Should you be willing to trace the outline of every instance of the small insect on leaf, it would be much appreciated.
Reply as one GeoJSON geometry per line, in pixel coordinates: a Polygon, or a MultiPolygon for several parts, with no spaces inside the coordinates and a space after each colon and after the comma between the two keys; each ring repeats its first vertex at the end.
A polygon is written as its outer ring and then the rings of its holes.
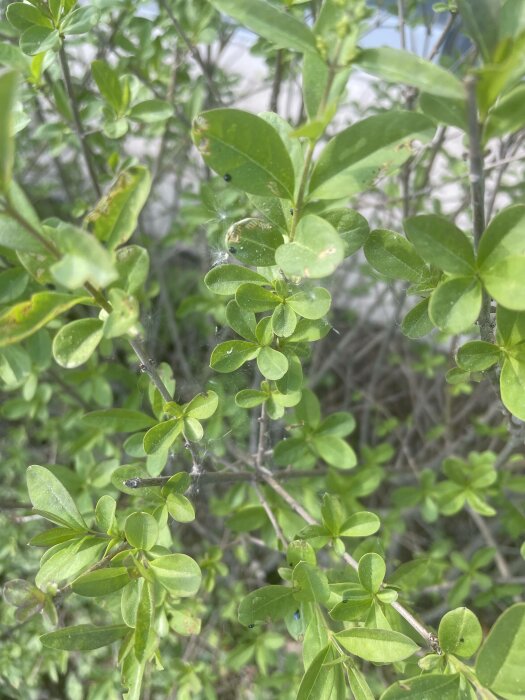
{"type": "Polygon", "coordinates": [[[231,174],[227,173],[223,176],[224,181],[229,182],[232,180],[231,174]]]}

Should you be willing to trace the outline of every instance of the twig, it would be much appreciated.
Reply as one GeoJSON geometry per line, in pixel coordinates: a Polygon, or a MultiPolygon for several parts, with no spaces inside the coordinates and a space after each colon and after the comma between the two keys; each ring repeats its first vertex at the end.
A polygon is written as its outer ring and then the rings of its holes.
{"type": "Polygon", "coordinates": [[[446,38],[456,19],[456,13],[451,13],[441,35],[437,40],[430,52],[426,60],[432,61],[435,57],[441,48],[446,38]]]}
{"type": "Polygon", "coordinates": [[[174,27],[176,32],[188,49],[191,55],[200,68],[205,79],[210,93],[218,105],[223,103],[210,74],[208,66],[204,62],[198,50],[187,35],[165,0],[160,0],[159,4],[164,8],[174,27]]]}
{"type": "Polygon", "coordinates": [[[500,551],[499,551],[497,543],[490,529],[482,517],[476,512],[468,506],[467,511],[478,529],[486,544],[495,550],[494,559],[497,568],[502,578],[506,581],[511,578],[511,573],[507,563],[500,551]]]}
{"type": "MultiPolygon", "coordinates": [[[[485,228],[484,178],[483,157],[481,142],[481,132],[478,115],[476,92],[476,78],[471,75],[465,81],[467,91],[468,111],[469,143],[469,173],[471,202],[473,221],[474,246],[476,251],[485,228]]],[[[483,301],[478,322],[481,340],[488,342],[493,342],[494,331],[490,313],[490,298],[487,293],[483,291],[483,301]]],[[[488,374],[497,390],[497,379],[493,373],[488,374]]]]}
{"type": "MultiPolygon", "coordinates": [[[[200,483],[205,485],[210,484],[222,484],[246,482],[251,483],[266,479],[262,474],[259,475],[254,472],[229,472],[209,472],[200,476],[200,483]]],[[[137,489],[148,487],[157,487],[165,485],[172,476],[164,476],[160,477],[131,477],[123,483],[129,488],[137,489]]],[[[326,474],[326,470],[303,470],[301,471],[285,471],[277,472],[272,474],[273,478],[279,481],[320,477],[326,474]]]]}
{"type": "MultiPolygon", "coordinates": [[[[279,484],[273,479],[271,474],[267,470],[263,470],[262,475],[265,482],[301,517],[310,525],[318,525],[317,521],[279,484]]],[[[391,605],[421,636],[436,653],[441,653],[438,641],[435,635],[429,631],[415,618],[413,614],[403,607],[400,603],[394,602],[391,605]]],[[[358,563],[350,554],[344,553],[343,558],[354,570],[358,570],[358,563]]]]}
{"type": "Polygon", "coordinates": [[[74,92],[66,53],[63,44],[62,44],[59,50],[59,57],[68,96],[71,106],[76,130],[93,187],[98,198],[101,198],[102,192],[95,171],[92,154],[87,143],[77,103],[74,92]]]}

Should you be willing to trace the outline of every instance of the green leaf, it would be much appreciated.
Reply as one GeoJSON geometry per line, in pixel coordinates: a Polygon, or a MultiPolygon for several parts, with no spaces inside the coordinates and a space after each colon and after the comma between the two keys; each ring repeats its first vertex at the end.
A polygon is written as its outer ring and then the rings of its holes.
{"type": "Polygon", "coordinates": [[[292,575],[293,594],[295,599],[300,602],[313,602],[326,603],[330,595],[330,590],[326,574],[315,565],[301,560],[294,568],[292,575]]]}
{"type": "Polygon", "coordinates": [[[98,501],[96,505],[95,512],[97,524],[106,532],[109,532],[115,524],[116,500],[111,496],[105,493],[98,501]]]}
{"type": "Polygon", "coordinates": [[[237,265],[224,264],[211,269],[205,276],[204,281],[209,290],[216,294],[223,295],[231,295],[235,294],[239,286],[244,283],[251,283],[259,285],[268,285],[269,283],[267,279],[261,275],[244,267],[237,265]]]}
{"type": "Polygon", "coordinates": [[[519,84],[515,88],[505,95],[500,98],[495,106],[490,111],[485,124],[484,137],[485,142],[494,137],[499,137],[514,133],[522,128],[523,122],[523,105],[525,101],[525,85],[519,84]]]}
{"type": "Polygon", "coordinates": [[[113,108],[118,115],[124,106],[123,101],[123,93],[118,72],[109,65],[106,61],[100,60],[94,60],[91,65],[92,76],[102,96],[113,108]]]}
{"type": "Polygon", "coordinates": [[[308,319],[317,319],[321,318],[327,314],[330,308],[331,302],[331,295],[324,287],[315,287],[307,291],[297,292],[286,299],[286,304],[290,306],[298,315],[308,319]]]}
{"type": "Polygon", "coordinates": [[[295,330],[297,323],[297,316],[293,309],[287,304],[279,304],[273,311],[271,319],[271,327],[274,334],[279,337],[288,337],[292,335],[295,330]]]}
{"type": "Polygon", "coordinates": [[[380,700],[421,700],[423,697],[426,700],[458,700],[460,689],[461,676],[458,674],[449,675],[431,674],[409,679],[405,679],[397,682],[388,688],[381,696],[380,700]]]}
{"type": "Polygon", "coordinates": [[[80,576],[71,583],[72,590],[79,595],[89,597],[97,597],[107,595],[121,589],[131,581],[128,571],[125,567],[115,567],[102,569],[89,572],[80,576]]]}
{"type": "Polygon", "coordinates": [[[116,279],[117,273],[109,253],[95,238],[84,231],[69,224],[62,223],[56,228],[44,227],[44,231],[52,240],[63,255],[59,261],[53,263],[49,269],[55,281],[71,290],[75,290],[89,282],[98,287],[104,287],[116,279]]]}
{"type": "Polygon", "coordinates": [[[140,246],[134,245],[130,245],[119,249],[116,252],[115,267],[118,274],[118,282],[119,286],[125,289],[128,294],[136,294],[144,288],[147,279],[149,268],[149,256],[147,250],[140,246]]]}
{"type": "Polygon", "coordinates": [[[288,367],[288,360],[284,354],[270,347],[263,347],[260,351],[257,357],[257,364],[261,374],[268,379],[273,380],[277,380],[286,374],[288,367]]]}
{"type": "Polygon", "coordinates": [[[221,109],[203,112],[194,120],[192,134],[193,139],[207,165],[218,173],[234,186],[248,193],[263,196],[271,196],[292,199],[294,191],[294,172],[291,160],[278,132],[265,120],[250,113],[235,109],[221,109]]]}
{"type": "Polygon", "coordinates": [[[9,23],[16,29],[22,31],[34,25],[52,28],[52,21],[39,8],[24,2],[15,2],[8,5],[6,11],[6,17],[9,23]]]}
{"type": "Polygon", "coordinates": [[[523,649],[525,645],[525,603],[518,603],[505,610],[495,623],[484,643],[476,659],[476,673],[479,680],[484,686],[490,688],[493,692],[508,698],[518,698],[525,693],[525,667],[523,663],[523,649]]]}
{"type": "Polygon", "coordinates": [[[336,412],[323,419],[316,430],[316,435],[334,435],[343,438],[352,433],[357,423],[351,413],[345,412],[336,412]]]}
{"type": "MultiPolygon", "coordinates": [[[[53,591],[62,583],[68,580],[76,578],[79,574],[93,566],[99,561],[107,543],[98,537],[82,536],[76,538],[62,545],[58,545],[47,551],[42,559],[40,568],[35,578],[35,583],[41,590],[45,591],[49,589],[53,591]]],[[[41,512],[44,517],[48,517],[47,513],[41,512]]]]}
{"type": "Polygon", "coordinates": [[[334,662],[339,656],[332,646],[328,645],[321,650],[315,657],[311,663],[302,679],[297,695],[296,700],[332,700],[339,697],[335,693],[337,680],[335,675],[340,666],[334,666],[334,662]]]}
{"type": "Polygon", "coordinates": [[[468,132],[467,104],[465,99],[459,99],[433,95],[428,93],[421,93],[419,100],[419,107],[423,113],[441,124],[457,127],[463,131],[468,132]]]}
{"type": "Polygon", "coordinates": [[[415,642],[404,634],[392,630],[361,628],[352,628],[335,634],[337,641],[348,651],[352,654],[368,661],[379,663],[393,663],[407,658],[413,655],[419,648],[415,642]]]}
{"type": "Polygon", "coordinates": [[[63,628],[40,636],[40,640],[43,646],[53,649],[71,651],[83,651],[95,649],[108,645],[123,638],[129,632],[129,628],[125,625],[94,626],[87,624],[84,624],[75,626],[63,628]]]}
{"type": "Polygon", "coordinates": [[[402,332],[408,337],[412,339],[417,339],[423,337],[432,331],[434,326],[428,314],[429,298],[422,300],[407,313],[402,322],[401,327],[402,332]]]}
{"type": "Polygon", "coordinates": [[[494,51],[498,43],[499,25],[500,3],[493,0],[457,0],[457,5],[467,34],[472,38],[485,62],[489,62],[494,51]]]}
{"type": "Polygon", "coordinates": [[[209,390],[194,397],[189,403],[184,406],[184,415],[200,420],[204,420],[210,418],[215,412],[218,406],[219,400],[218,395],[213,391],[209,390]]]}
{"type": "Polygon", "coordinates": [[[515,416],[521,420],[525,420],[525,362],[518,358],[509,357],[504,360],[500,376],[500,389],[502,402],[509,411],[515,416]]]}
{"type": "Polygon", "coordinates": [[[522,281],[525,279],[525,256],[511,257],[501,260],[491,267],[487,269],[484,267],[481,271],[481,275],[483,283],[489,294],[499,303],[511,310],[525,310],[525,286],[522,281]]]}
{"type": "Polygon", "coordinates": [[[159,534],[159,529],[156,519],[148,513],[144,512],[134,512],[128,516],[125,522],[124,529],[126,538],[130,545],[138,549],[147,551],[153,548],[157,541],[159,534]]]}
{"type": "Polygon", "coordinates": [[[315,37],[309,27],[284,10],[263,0],[210,0],[216,9],[232,17],[239,22],[241,26],[246,27],[278,47],[285,48],[305,53],[316,53],[315,37]]]}
{"type": "Polygon", "coordinates": [[[156,424],[155,419],[141,412],[133,410],[125,409],[112,408],[95,411],[85,414],[82,420],[85,425],[106,432],[135,432],[156,424]]]}
{"type": "Polygon", "coordinates": [[[86,222],[90,224],[97,239],[105,243],[108,249],[112,250],[123,244],[131,237],[137,226],[139,215],[148,197],[151,185],[151,177],[147,168],[140,166],[133,166],[121,172],[108,192],[97,204],[95,208],[86,218],[86,222]]]}
{"type": "Polygon", "coordinates": [[[374,700],[374,696],[368,685],[364,674],[356,667],[350,666],[352,667],[347,666],[347,674],[350,688],[354,696],[355,700],[374,700]]]}
{"type": "Polygon", "coordinates": [[[0,103],[3,107],[0,111],[0,192],[6,191],[11,181],[15,150],[14,141],[14,130],[13,111],[18,81],[18,74],[14,71],[5,71],[0,74],[0,103]]]}
{"type": "Polygon", "coordinates": [[[426,262],[448,273],[460,275],[468,275],[474,272],[474,253],[472,243],[461,230],[450,221],[442,217],[434,215],[421,215],[404,220],[404,227],[408,238],[415,247],[417,251],[426,262]]]}
{"type": "Polygon", "coordinates": [[[463,84],[452,73],[410,52],[389,47],[362,49],[354,62],[365,71],[382,78],[388,82],[407,84],[420,90],[434,95],[453,98],[463,99],[465,95],[463,84]]]}
{"type": "Polygon", "coordinates": [[[501,351],[496,345],[483,341],[473,341],[465,344],[460,347],[457,353],[457,363],[460,368],[467,371],[474,372],[483,371],[493,366],[499,359],[501,351]]]}
{"type": "Polygon", "coordinates": [[[189,417],[185,417],[183,423],[183,431],[185,438],[193,442],[198,442],[203,438],[204,432],[203,428],[201,424],[197,419],[189,417]]]}
{"type": "Polygon", "coordinates": [[[383,582],[386,572],[386,565],[383,558],[377,554],[372,552],[364,555],[359,559],[358,572],[360,583],[369,593],[378,593],[383,582]]]}
{"type": "Polygon", "coordinates": [[[196,594],[200,586],[202,576],[201,571],[197,563],[190,557],[184,554],[171,554],[162,556],[156,558],[150,562],[150,569],[157,580],[167,589],[169,593],[175,597],[190,597],[196,594]]]}
{"type": "Polygon", "coordinates": [[[287,275],[310,278],[318,278],[325,277],[331,274],[343,259],[344,253],[344,246],[333,226],[323,219],[314,215],[305,215],[299,222],[294,240],[279,247],[276,252],[276,262],[287,275]]]}
{"type": "Polygon", "coordinates": [[[58,30],[48,27],[36,26],[32,26],[22,32],[20,39],[20,47],[25,54],[30,55],[35,55],[50,50],[56,49],[60,43],[60,36],[58,30]]]}
{"type": "Polygon", "coordinates": [[[332,138],[325,147],[315,165],[311,177],[309,191],[309,199],[335,199],[366,190],[379,175],[398,167],[414,154],[411,145],[412,139],[425,140],[431,137],[435,129],[434,123],[423,115],[406,111],[391,111],[369,117],[349,127],[332,138]]]}
{"type": "Polygon", "coordinates": [[[226,236],[226,244],[230,253],[243,263],[259,267],[271,266],[275,265],[275,250],[284,243],[283,235],[275,226],[260,219],[252,218],[246,218],[233,224],[229,229],[226,236]]]}
{"type": "Polygon", "coordinates": [[[240,308],[246,311],[257,313],[272,309],[279,305],[280,301],[276,294],[254,283],[249,282],[240,285],[237,290],[235,295],[235,299],[240,308]]]}
{"type": "Polygon", "coordinates": [[[324,217],[336,230],[343,242],[344,248],[344,256],[347,257],[351,255],[364,245],[369,233],[369,228],[368,223],[364,217],[356,211],[346,208],[337,208],[326,213],[324,217]]]}
{"type": "Polygon", "coordinates": [[[444,615],[440,622],[438,633],[439,642],[443,652],[465,658],[471,657],[477,650],[482,642],[483,634],[481,626],[478,619],[474,613],[463,607],[450,611],[444,615]]]}
{"type": "MultiPolygon", "coordinates": [[[[20,254],[29,253],[36,253],[40,255],[49,255],[41,242],[17,221],[6,214],[0,214],[0,245],[15,251],[20,254]]],[[[13,179],[6,191],[6,195],[12,207],[28,225],[38,231],[43,238],[47,237],[43,230],[36,212],[22,190],[13,179]]],[[[25,265],[22,254],[19,260],[25,265]]]]}
{"type": "Polygon", "coordinates": [[[525,226],[525,205],[514,205],[501,210],[491,221],[481,237],[478,253],[478,266],[483,270],[491,267],[496,263],[514,256],[520,256],[525,254],[525,243],[523,233],[525,226]]]}
{"type": "Polygon", "coordinates": [[[5,310],[0,316],[0,348],[18,342],[31,335],[58,316],[79,303],[85,303],[86,297],[82,295],[72,295],[46,291],[33,294],[30,300],[21,302],[5,310]]]}
{"type": "Polygon", "coordinates": [[[371,535],[378,531],[380,527],[380,521],[377,515],[373,513],[365,511],[355,513],[348,518],[341,526],[339,534],[340,537],[366,537],[371,535]]]}
{"type": "Polygon", "coordinates": [[[150,646],[150,636],[152,632],[152,625],[155,608],[155,603],[153,595],[153,587],[148,580],[144,580],[139,599],[137,609],[134,638],[134,650],[136,659],[140,662],[145,661],[149,655],[148,651],[150,646]]]}
{"type": "Polygon", "coordinates": [[[195,511],[191,502],[184,495],[177,493],[169,493],[166,500],[166,505],[169,513],[175,521],[183,523],[192,522],[195,518],[195,511]]]}
{"type": "Polygon", "coordinates": [[[374,230],[369,235],[364,246],[364,252],[367,260],[373,268],[388,278],[403,279],[413,282],[419,282],[427,270],[425,263],[418,254],[413,245],[402,236],[394,232],[386,230],[374,230]]]}
{"type": "Polygon", "coordinates": [[[235,397],[235,402],[239,407],[249,409],[260,405],[266,401],[269,397],[268,393],[262,391],[247,389],[245,389],[238,392],[235,397]]]}
{"type": "Polygon", "coordinates": [[[332,466],[341,469],[350,469],[356,466],[357,462],[357,458],[354,451],[346,441],[336,435],[326,434],[316,434],[313,439],[313,446],[323,460],[332,466]]]}
{"type": "Polygon", "coordinates": [[[243,341],[231,340],[220,344],[215,347],[211,354],[210,361],[210,365],[215,371],[223,373],[231,372],[239,368],[246,362],[255,358],[258,354],[259,350],[259,346],[253,343],[243,341]]]}
{"type": "Polygon", "coordinates": [[[155,123],[169,119],[173,114],[173,108],[167,101],[156,99],[149,99],[136,104],[132,108],[129,113],[129,118],[144,123],[155,123]]]}
{"type": "Polygon", "coordinates": [[[27,468],[27,485],[30,500],[36,510],[46,514],[47,518],[60,525],[65,525],[75,530],[86,531],[88,528],[73,499],[61,482],[46,468],[37,465],[33,465],[27,468]]]}
{"type": "Polygon", "coordinates": [[[245,626],[249,626],[259,622],[273,621],[283,619],[286,615],[295,611],[297,607],[297,603],[293,596],[292,589],[279,585],[268,585],[252,592],[241,601],[238,612],[239,623],[245,626]]]}
{"type": "Polygon", "coordinates": [[[482,294],[481,286],[477,279],[470,277],[454,277],[441,282],[431,296],[429,307],[429,315],[433,323],[443,331],[452,334],[457,334],[466,331],[477,319],[481,310],[482,294]]]}
{"type": "Polygon", "coordinates": [[[103,322],[97,319],[88,318],[71,322],[62,327],[55,336],[52,348],[54,358],[59,365],[65,368],[75,368],[85,363],[90,358],[102,339],[103,335],[103,322]]]}
{"type": "Polygon", "coordinates": [[[67,15],[61,25],[61,32],[65,35],[78,35],[89,31],[95,24],[99,16],[99,12],[97,8],[88,5],[83,7],[78,7],[67,15]]]}
{"type": "Polygon", "coordinates": [[[513,311],[506,309],[500,305],[498,305],[496,313],[498,342],[505,347],[511,347],[520,343],[525,339],[525,313],[521,312],[513,311]]]}

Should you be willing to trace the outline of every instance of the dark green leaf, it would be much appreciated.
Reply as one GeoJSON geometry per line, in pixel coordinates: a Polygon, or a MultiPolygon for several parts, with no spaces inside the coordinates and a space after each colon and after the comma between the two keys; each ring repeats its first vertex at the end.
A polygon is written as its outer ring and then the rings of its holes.
{"type": "Polygon", "coordinates": [[[423,337],[432,331],[434,326],[428,314],[429,300],[428,298],[418,303],[407,313],[402,322],[401,329],[406,336],[412,339],[417,339],[423,337]]]}
{"type": "Polygon", "coordinates": [[[14,133],[13,110],[18,80],[17,72],[12,71],[5,71],[0,74],[0,103],[3,107],[0,111],[0,192],[5,191],[9,185],[11,181],[14,158],[14,133]]]}
{"type": "Polygon", "coordinates": [[[519,603],[507,609],[497,620],[484,643],[477,657],[476,664],[476,674],[481,683],[495,692],[509,698],[518,698],[525,694],[525,666],[523,662],[523,650],[525,646],[525,603],[519,603]]]}
{"type": "Polygon", "coordinates": [[[460,80],[450,72],[410,52],[389,47],[382,47],[362,50],[355,61],[363,70],[378,76],[389,82],[398,83],[404,83],[434,95],[460,99],[464,98],[464,88],[460,80]]]}
{"type": "Polygon", "coordinates": [[[223,373],[232,372],[240,367],[246,362],[255,358],[259,352],[259,346],[253,343],[242,341],[233,340],[227,341],[216,346],[212,352],[210,359],[210,366],[216,371],[223,373]]]}
{"type": "Polygon", "coordinates": [[[421,215],[404,220],[404,227],[408,238],[425,261],[448,273],[460,275],[468,275],[474,272],[474,253],[472,244],[462,231],[447,219],[434,215],[421,215]]]}
{"type": "Polygon", "coordinates": [[[81,651],[96,649],[110,644],[121,639],[128,633],[129,628],[125,625],[96,626],[85,624],[63,628],[56,631],[45,634],[40,637],[41,643],[47,648],[70,651],[76,650],[81,651]]]}
{"type": "Polygon", "coordinates": [[[79,595],[89,597],[97,597],[107,595],[121,589],[129,583],[130,579],[128,571],[125,567],[117,567],[96,570],[82,575],[73,581],[71,585],[73,591],[79,595]]]}
{"type": "Polygon", "coordinates": [[[206,163],[235,187],[255,195],[292,198],[294,190],[294,172],[292,163],[281,138],[277,132],[267,121],[250,113],[234,109],[216,109],[201,113],[194,121],[192,134],[196,145],[206,163]]]}
{"type": "Polygon", "coordinates": [[[268,40],[271,44],[305,53],[316,53],[315,39],[311,30],[303,23],[282,9],[263,0],[210,0],[215,7],[220,11],[231,16],[244,26],[268,40]]]}
{"type": "Polygon", "coordinates": [[[246,218],[232,225],[226,234],[226,244],[230,253],[243,263],[259,267],[271,266],[275,265],[275,251],[284,242],[282,233],[275,226],[260,219],[252,218],[246,218]]]}
{"type": "Polygon", "coordinates": [[[269,285],[268,279],[259,274],[242,266],[226,264],[215,267],[206,274],[204,281],[209,290],[216,294],[223,295],[231,295],[235,294],[239,286],[244,283],[251,283],[259,285],[269,285]]]}
{"type": "Polygon", "coordinates": [[[347,196],[367,189],[377,176],[398,167],[413,154],[411,143],[413,139],[426,140],[431,137],[435,129],[434,123],[423,115],[405,111],[391,111],[386,113],[372,116],[354,124],[332,138],[322,152],[313,170],[310,182],[310,198],[321,198],[334,199],[347,196]]]}
{"type": "Polygon", "coordinates": [[[240,624],[247,626],[260,622],[275,621],[283,618],[288,614],[295,611],[297,607],[297,603],[293,596],[292,589],[284,586],[276,585],[269,585],[252,592],[242,600],[239,607],[238,616],[240,624]]]}
{"type": "Polygon", "coordinates": [[[364,253],[369,263],[379,272],[389,278],[399,278],[414,282],[419,282],[427,269],[426,265],[416,251],[413,245],[402,236],[394,232],[386,230],[375,230],[370,233],[364,245],[364,253]]]}

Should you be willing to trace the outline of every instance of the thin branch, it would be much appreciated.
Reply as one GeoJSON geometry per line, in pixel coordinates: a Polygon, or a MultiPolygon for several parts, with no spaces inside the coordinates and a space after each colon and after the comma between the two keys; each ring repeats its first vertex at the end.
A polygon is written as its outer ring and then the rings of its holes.
{"type": "MultiPolygon", "coordinates": [[[[262,480],[266,480],[263,474],[258,475],[252,471],[240,471],[238,472],[210,472],[203,474],[200,478],[200,483],[204,485],[213,484],[223,484],[247,482],[252,483],[262,480]]],[[[148,487],[156,487],[163,486],[172,476],[163,476],[161,477],[132,477],[124,481],[124,485],[130,488],[136,489],[148,487]]],[[[274,479],[279,481],[321,477],[326,475],[326,470],[303,470],[301,471],[284,471],[273,473],[272,475],[274,479]]]]}
{"type": "Polygon", "coordinates": [[[444,28],[442,33],[431,50],[426,60],[432,61],[435,57],[441,48],[445,41],[450,30],[455,22],[456,18],[456,14],[451,12],[449,18],[444,28]]]}
{"type": "Polygon", "coordinates": [[[102,197],[102,192],[96,174],[92,154],[88,145],[83,127],[77,102],[75,96],[66,53],[63,44],[62,44],[59,50],[59,57],[68,96],[71,105],[76,132],[79,139],[86,164],[93,187],[98,198],[102,197]]]}
{"type": "Polygon", "coordinates": [[[188,49],[191,55],[199,67],[205,79],[210,93],[218,105],[222,104],[221,98],[214,83],[208,67],[203,60],[196,46],[195,46],[187,35],[165,0],[159,0],[159,4],[164,8],[174,27],[176,32],[188,49]]]}
{"type": "MultiPolygon", "coordinates": [[[[282,486],[275,481],[272,476],[267,470],[262,470],[262,476],[265,482],[301,517],[310,525],[317,525],[318,523],[282,486]]],[[[425,626],[416,619],[414,615],[399,603],[395,602],[391,605],[421,636],[436,653],[441,653],[438,641],[435,635],[425,628],[425,626]]],[[[344,553],[343,558],[354,570],[358,570],[358,563],[350,554],[344,553]]]]}

